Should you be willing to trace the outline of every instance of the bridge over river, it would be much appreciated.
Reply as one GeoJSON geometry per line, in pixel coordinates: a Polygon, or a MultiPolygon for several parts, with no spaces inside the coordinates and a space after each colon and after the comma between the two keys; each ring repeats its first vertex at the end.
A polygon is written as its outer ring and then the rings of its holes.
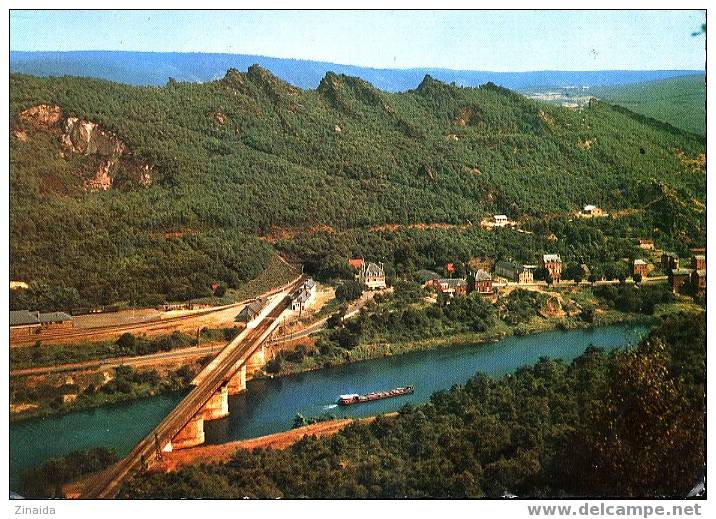
{"type": "Polygon", "coordinates": [[[246,371],[259,368],[264,364],[264,343],[279,324],[281,314],[288,308],[288,294],[304,280],[300,280],[285,290],[273,296],[260,314],[234,339],[224,348],[220,354],[199,373],[193,382],[194,387],[182,401],[146,436],[132,450],[127,456],[91,480],[82,493],[81,498],[112,498],[117,494],[123,482],[135,472],[143,470],[163,452],[199,445],[204,442],[204,421],[223,418],[228,415],[228,396],[246,390],[246,371]]]}

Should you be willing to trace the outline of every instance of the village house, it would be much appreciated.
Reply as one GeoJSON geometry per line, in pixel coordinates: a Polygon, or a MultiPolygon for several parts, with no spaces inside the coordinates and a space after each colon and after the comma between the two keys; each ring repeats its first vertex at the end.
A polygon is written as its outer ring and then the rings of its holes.
{"type": "Polygon", "coordinates": [[[429,280],[426,284],[426,286],[434,288],[437,292],[451,297],[456,296],[463,296],[467,294],[467,283],[464,279],[456,278],[438,278],[429,280]]]}
{"type": "Polygon", "coordinates": [[[427,286],[427,282],[433,279],[437,279],[441,276],[435,272],[430,270],[422,269],[416,272],[416,276],[418,280],[423,286],[427,286]]]}
{"type": "Polygon", "coordinates": [[[699,254],[692,257],[692,268],[695,270],[705,270],[706,268],[706,260],[705,255],[699,254]]]}
{"type": "Polygon", "coordinates": [[[307,307],[315,295],[316,289],[315,281],[309,277],[291,294],[291,309],[300,313],[307,307]]]}
{"type": "Polygon", "coordinates": [[[480,294],[493,294],[493,283],[492,276],[487,272],[483,270],[478,270],[474,275],[473,282],[471,290],[480,294]]]}
{"type": "Polygon", "coordinates": [[[352,268],[358,271],[359,271],[363,268],[364,264],[364,259],[362,258],[353,258],[348,260],[348,266],[352,268]]]}
{"type": "Polygon", "coordinates": [[[706,287],[706,269],[701,269],[697,270],[694,270],[691,275],[691,283],[694,294],[701,294],[705,293],[706,287]]]}
{"type": "Polygon", "coordinates": [[[516,263],[504,261],[499,261],[495,263],[495,275],[505,278],[509,281],[521,283],[519,284],[533,283],[533,276],[536,266],[532,265],[521,265],[516,263]]]}
{"type": "Polygon", "coordinates": [[[648,264],[644,260],[640,259],[634,259],[632,267],[632,276],[639,275],[643,278],[647,277],[649,271],[648,268],[648,264]]]}
{"type": "Polygon", "coordinates": [[[679,269],[679,258],[675,253],[671,252],[664,252],[661,257],[661,267],[663,272],[668,273],[675,269],[679,269]]]}
{"type": "Polygon", "coordinates": [[[669,273],[669,281],[671,288],[674,293],[682,293],[686,291],[689,287],[691,279],[691,271],[688,269],[672,269],[669,273]]]}
{"type": "Polygon", "coordinates": [[[644,250],[654,250],[655,246],[654,241],[653,239],[645,239],[643,238],[638,240],[639,247],[644,250]]]}
{"type": "Polygon", "coordinates": [[[445,272],[449,274],[453,273],[455,272],[455,268],[454,263],[450,262],[447,262],[445,266],[445,272]]]}
{"type": "Polygon", "coordinates": [[[360,272],[359,279],[362,284],[368,289],[372,290],[385,288],[386,286],[385,276],[383,263],[376,263],[370,262],[364,264],[360,272]]]}
{"type": "Polygon", "coordinates": [[[509,221],[507,216],[503,214],[497,214],[499,215],[494,215],[494,226],[497,227],[504,227],[508,225],[509,221]]]}
{"type": "Polygon", "coordinates": [[[561,258],[558,254],[546,254],[541,256],[540,261],[540,266],[546,270],[553,282],[558,283],[561,278],[561,273],[563,268],[563,264],[561,258]]]}
{"type": "Polygon", "coordinates": [[[605,216],[604,211],[600,208],[596,206],[592,205],[585,205],[582,212],[582,215],[588,217],[598,217],[605,216]]]}

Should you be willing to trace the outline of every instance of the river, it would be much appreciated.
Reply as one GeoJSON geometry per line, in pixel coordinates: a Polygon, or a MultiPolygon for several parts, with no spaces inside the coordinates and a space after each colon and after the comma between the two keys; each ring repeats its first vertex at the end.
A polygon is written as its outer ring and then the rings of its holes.
{"type": "MultiPolygon", "coordinates": [[[[290,429],[297,412],[309,418],[326,413],[340,417],[363,417],[397,410],[406,403],[415,404],[427,401],[433,392],[464,383],[478,370],[496,377],[512,372],[521,367],[534,364],[542,357],[570,360],[578,356],[591,344],[608,350],[635,343],[648,331],[647,327],[636,325],[604,327],[586,330],[554,331],[523,337],[509,337],[495,343],[444,347],[367,361],[285,377],[248,381],[246,393],[230,397],[230,416],[224,419],[205,423],[207,444],[259,436],[290,429]],[[362,393],[412,384],[416,389],[412,395],[346,407],[335,406],[337,395],[347,393],[362,393]]],[[[102,408],[25,421],[10,425],[10,489],[15,490],[24,471],[48,459],[76,450],[98,446],[113,447],[121,455],[126,453],[162,419],[181,398],[183,394],[169,394],[102,408]]]]}

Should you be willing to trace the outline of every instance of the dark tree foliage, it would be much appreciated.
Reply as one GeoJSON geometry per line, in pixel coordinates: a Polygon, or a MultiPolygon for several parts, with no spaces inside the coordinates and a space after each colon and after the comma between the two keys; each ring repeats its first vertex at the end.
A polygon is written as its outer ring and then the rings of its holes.
{"type": "Polygon", "coordinates": [[[641,497],[684,496],[703,473],[705,448],[705,319],[703,314],[683,314],[671,317],[634,348],[609,354],[591,347],[571,363],[542,359],[537,364],[496,380],[478,373],[463,386],[435,393],[428,404],[404,408],[396,418],[379,418],[368,425],[353,425],[328,438],[305,437],[287,450],[238,450],[233,461],[225,464],[196,466],[165,474],[148,474],[133,479],[121,490],[124,498],[237,498],[241,497],[286,498],[419,498],[498,497],[507,491],[522,497],[595,496],[641,497]]]}
{"type": "Polygon", "coordinates": [[[357,254],[385,262],[387,275],[403,274],[417,267],[440,268],[447,262],[465,262],[473,255],[491,255],[532,262],[544,251],[560,252],[566,260],[594,265],[635,257],[634,237],[651,234],[664,249],[685,253],[690,246],[703,246],[705,234],[705,171],[688,165],[705,151],[705,139],[597,101],[578,111],[541,104],[499,87],[461,88],[427,78],[413,91],[387,94],[356,78],[328,73],[317,90],[298,90],[255,65],[246,74],[230,70],[222,80],[200,84],[170,82],[164,87],[136,87],[87,78],[11,76],[10,215],[10,278],[31,282],[30,290],[12,292],[11,308],[72,310],[123,302],[142,306],[211,295],[212,282],[234,288],[252,278],[265,266],[272,248],[256,236],[275,235],[281,249],[306,262],[306,269],[321,279],[353,277],[344,260],[357,254]],[[65,115],[93,121],[125,141],[135,160],[154,165],[153,182],[148,188],[122,183],[122,171],[116,174],[116,188],[91,194],[82,190],[82,175],[97,169],[98,158],[66,152],[57,136],[38,130],[19,116],[23,110],[42,104],[59,105],[65,115]],[[476,225],[483,216],[502,212],[521,219],[534,234],[484,232],[476,225]],[[592,202],[614,214],[623,209],[636,209],[634,216],[570,222],[567,213],[592,202]],[[392,225],[438,225],[435,229],[394,230],[392,225]],[[468,225],[452,229],[438,228],[445,224],[468,225]],[[284,241],[283,230],[297,238],[284,241]]]}
{"type": "Polygon", "coordinates": [[[84,451],[77,451],[58,458],[51,459],[24,474],[21,485],[21,493],[24,497],[31,498],[62,497],[62,485],[74,481],[87,474],[100,471],[119,460],[118,454],[114,450],[101,447],[97,447],[84,451]]]}
{"type": "Polygon", "coordinates": [[[623,312],[638,313],[652,315],[657,304],[668,303],[674,301],[674,295],[666,285],[643,285],[639,286],[625,285],[616,286],[612,285],[602,285],[594,289],[594,294],[604,302],[609,305],[623,312]]]}
{"type": "Polygon", "coordinates": [[[336,300],[340,303],[356,300],[363,294],[363,286],[358,280],[350,280],[342,283],[336,287],[335,294],[336,300]]]}

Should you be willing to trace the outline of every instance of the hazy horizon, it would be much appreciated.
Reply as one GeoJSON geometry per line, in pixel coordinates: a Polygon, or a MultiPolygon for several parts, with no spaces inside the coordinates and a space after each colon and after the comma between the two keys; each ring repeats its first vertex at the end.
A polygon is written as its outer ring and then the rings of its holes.
{"type": "Polygon", "coordinates": [[[429,69],[456,72],[478,72],[503,74],[504,73],[530,73],[553,72],[578,72],[582,73],[595,72],[647,72],[672,71],[704,73],[706,68],[639,68],[567,69],[556,68],[545,69],[503,70],[503,71],[483,69],[460,69],[428,65],[405,67],[381,67],[365,66],[354,63],[347,63],[292,57],[285,57],[251,53],[240,53],[197,51],[155,51],[124,49],[69,49],[67,50],[11,50],[10,54],[53,54],[104,53],[150,54],[209,55],[256,57],[277,60],[283,60],[305,62],[315,62],[323,64],[377,70],[417,71],[429,69]]]}
{"type": "Polygon", "coordinates": [[[10,50],[15,51],[77,52],[95,51],[157,52],[250,55],[348,65],[368,68],[409,70],[419,68],[500,72],[631,70],[704,70],[705,50],[703,35],[693,36],[705,21],[704,12],[683,10],[667,11],[365,11],[111,11],[77,10],[73,11],[15,10],[10,15],[10,50]],[[87,27],[92,27],[93,38],[77,40],[87,27]]]}

